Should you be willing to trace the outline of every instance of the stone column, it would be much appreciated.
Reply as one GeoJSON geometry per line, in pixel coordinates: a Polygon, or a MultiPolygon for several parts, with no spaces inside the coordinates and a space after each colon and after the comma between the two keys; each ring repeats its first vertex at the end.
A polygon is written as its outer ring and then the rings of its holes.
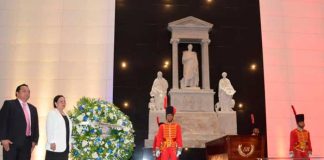
{"type": "Polygon", "coordinates": [[[210,76],[209,67],[209,53],[208,46],[210,42],[210,40],[208,39],[204,39],[201,41],[202,55],[202,88],[206,90],[209,90],[210,88],[210,78],[209,74],[210,76]]]}
{"type": "Polygon", "coordinates": [[[172,85],[173,85],[172,89],[179,89],[179,85],[178,70],[178,47],[179,39],[171,39],[170,43],[172,44],[172,78],[173,76],[172,81],[172,85]]]}

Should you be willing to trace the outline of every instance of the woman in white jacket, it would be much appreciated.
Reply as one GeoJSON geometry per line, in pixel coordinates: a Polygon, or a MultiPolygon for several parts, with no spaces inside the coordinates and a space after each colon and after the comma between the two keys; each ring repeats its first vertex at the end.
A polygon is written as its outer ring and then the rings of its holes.
{"type": "Polygon", "coordinates": [[[65,97],[61,95],[56,95],[53,101],[54,107],[54,109],[49,112],[47,117],[46,130],[47,136],[46,151],[46,155],[45,160],[68,160],[68,157],[71,146],[71,139],[72,125],[71,121],[66,113],[63,111],[66,105],[65,97]]]}

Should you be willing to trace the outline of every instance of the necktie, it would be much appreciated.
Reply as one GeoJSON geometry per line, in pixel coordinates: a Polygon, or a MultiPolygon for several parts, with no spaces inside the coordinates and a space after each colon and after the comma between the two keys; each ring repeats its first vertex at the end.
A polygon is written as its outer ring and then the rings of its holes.
{"type": "Polygon", "coordinates": [[[30,136],[31,134],[31,122],[30,121],[27,103],[22,103],[23,107],[23,109],[26,121],[27,126],[26,127],[26,136],[30,136]]]}

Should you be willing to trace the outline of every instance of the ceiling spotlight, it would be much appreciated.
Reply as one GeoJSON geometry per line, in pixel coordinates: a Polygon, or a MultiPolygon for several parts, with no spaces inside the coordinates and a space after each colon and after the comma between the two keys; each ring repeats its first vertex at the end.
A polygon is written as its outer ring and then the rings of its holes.
{"type": "Polygon", "coordinates": [[[166,68],[170,68],[169,67],[170,62],[168,60],[164,62],[163,68],[168,69],[166,68]]]}
{"type": "Polygon", "coordinates": [[[123,104],[126,109],[129,105],[130,104],[126,101],[127,102],[123,102],[125,103],[123,104]]]}
{"type": "Polygon", "coordinates": [[[243,104],[241,103],[239,103],[238,106],[240,109],[243,108],[243,104]]]}
{"type": "Polygon", "coordinates": [[[170,4],[165,4],[165,8],[171,8],[173,6],[170,4]]]}
{"type": "Polygon", "coordinates": [[[251,64],[250,67],[251,70],[256,70],[257,69],[257,65],[255,64],[251,64]]]}
{"type": "Polygon", "coordinates": [[[127,63],[123,61],[122,63],[121,61],[121,66],[122,68],[126,68],[127,67],[127,63]]]}
{"type": "Polygon", "coordinates": [[[214,0],[207,0],[208,3],[210,3],[214,0]]]}

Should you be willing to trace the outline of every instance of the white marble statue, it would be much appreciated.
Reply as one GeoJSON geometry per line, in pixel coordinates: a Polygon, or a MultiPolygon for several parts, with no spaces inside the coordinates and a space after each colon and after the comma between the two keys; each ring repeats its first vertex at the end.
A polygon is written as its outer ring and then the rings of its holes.
{"type": "Polygon", "coordinates": [[[150,98],[150,103],[149,101],[148,108],[151,110],[149,111],[153,111],[157,110],[155,104],[154,98],[150,98]]]}
{"type": "Polygon", "coordinates": [[[163,110],[163,105],[165,96],[167,95],[168,83],[163,77],[163,75],[161,71],[160,70],[157,74],[157,78],[154,80],[150,94],[151,97],[154,98],[155,108],[155,110],[163,110]]]}
{"type": "Polygon", "coordinates": [[[192,44],[189,44],[188,46],[188,50],[184,51],[183,54],[182,58],[183,70],[183,77],[181,81],[181,88],[192,87],[198,87],[199,81],[199,69],[198,64],[197,53],[193,51],[192,50],[193,47],[192,44]]]}
{"type": "Polygon", "coordinates": [[[227,112],[229,111],[233,111],[233,110],[235,103],[234,98],[233,100],[233,95],[234,95],[236,91],[235,90],[231,84],[230,80],[227,77],[227,73],[225,72],[223,72],[222,75],[223,78],[219,80],[219,86],[218,93],[219,101],[220,102],[216,103],[216,111],[223,111],[227,112]]]}

